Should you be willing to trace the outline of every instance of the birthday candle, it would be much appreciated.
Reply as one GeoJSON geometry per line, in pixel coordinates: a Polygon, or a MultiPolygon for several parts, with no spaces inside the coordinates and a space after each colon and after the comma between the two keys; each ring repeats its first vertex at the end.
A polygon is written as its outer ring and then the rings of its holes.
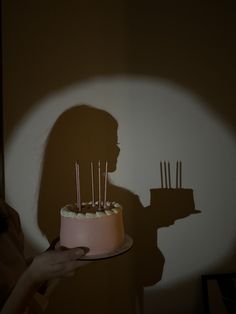
{"type": "Polygon", "coordinates": [[[100,210],[101,206],[101,164],[99,159],[98,166],[98,207],[100,210]]]}
{"type": "Polygon", "coordinates": [[[95,204],[94,185],[94,175],[93,162],[91,162],[91,185],[92,199],[92,206],[96,205],[95,204]]]}
{"type": "Polygon", "coordinates": [[[81,208],[81,202],[80,187],[80,177],[79,164],[77,161],[75,165],[76,171],[76,187],[77,203],[77,207],[79,210],[80,212],[81,208]]]}
{"type": "Polygon", "coordinates": [[[104,208],[106,208],[107,194],[107,184],[108,168],[108,163],[106,160],[105,167],[105,175],[104,190],[104,208]]]}

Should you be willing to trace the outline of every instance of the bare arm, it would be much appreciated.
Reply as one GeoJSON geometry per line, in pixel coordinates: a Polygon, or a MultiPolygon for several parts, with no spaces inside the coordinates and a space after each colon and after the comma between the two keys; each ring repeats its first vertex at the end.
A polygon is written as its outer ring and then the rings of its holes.
{"type": "Polygon", "coordinates": [[[13,290],[2,309],[0,314],[15,314],[24,313],[24,312],[30,304],[34,295],[40,287],[45,281],[66,276],[75,270],[83,264],[77,259],[85,254],[84,249],[79,248],[62,251],[47,251],[40,255],[36,256],[31,264],[28,268],[22,275],[19,279],[13,290]]]}

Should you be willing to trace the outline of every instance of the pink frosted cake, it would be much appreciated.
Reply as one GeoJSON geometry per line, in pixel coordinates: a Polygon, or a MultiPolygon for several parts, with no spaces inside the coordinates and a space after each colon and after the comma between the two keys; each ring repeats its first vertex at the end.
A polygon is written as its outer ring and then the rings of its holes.
{"type": "Polygon", "coordinates": [[[99,209],[97,205],[93,206],[89,203],[82,203],[81,210],[78,210],[76,204],[67,205],[61,209],[61,220],[60,239],[61,245],[70,248],[82,246],[87,247],[90,249],[86,256],[106,254],[119,248],[123,244],[125,236],[124,230],[122,210],[121,206],[117,203],[113,202],[107,202],[105,208],[99,209]]]}

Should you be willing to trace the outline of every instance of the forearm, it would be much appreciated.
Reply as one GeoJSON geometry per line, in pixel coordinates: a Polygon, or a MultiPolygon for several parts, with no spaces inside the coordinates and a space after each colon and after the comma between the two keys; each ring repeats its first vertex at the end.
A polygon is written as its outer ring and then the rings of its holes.
{"type": "Polygon", "coordinates": [[[60,278],[67,276],[74,273],[74,271],[84,263],[79,260],[86,252],[84,248],[75,248],[73,249],[58,251],[53,251],[51,250],[43,253],[35,257],[27,269],[22,275],[15,286],[5,304],[0,314],[23,314],[32,301],[34,295],[38,291],[48,296],[53,288],[60,278]]]}
{"type": "Polygon", "coordinates": [[[30,304],[34,295],[39,287],[39,284],[34,283],[30,275],[26,270],[19,279],[17,283],[11,293],[1,311],[1,314],[15,314],[24,313],[24,312],[30,304]]]}

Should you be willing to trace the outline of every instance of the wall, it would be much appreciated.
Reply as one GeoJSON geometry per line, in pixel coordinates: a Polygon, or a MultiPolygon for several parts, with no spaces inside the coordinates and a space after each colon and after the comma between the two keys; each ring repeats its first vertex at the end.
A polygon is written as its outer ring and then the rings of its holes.
{"type": "Polygon", "coordinates": [[[139,198],[143,214],[150,206],[150,189],[160,188],[159,162],[165,160],[170,161],[173,181],[176,161],[181,159],[183,167],[183,187],[192,189],[196,208],[201,212],[196,215],[186,215],[172,225],[156,227],[159,252],[164,259],[160,282],[144,288],[144,313],[202,313],[200,278],[201,274],[214,272],[235,270],[235,167],[235,91],[234,86],[235,52],[236,46],[232,39],[235,29],[232,1],[213,5],[196,2],[183,2],[174,3],[121,1],[114,3],[107,1],[69,1],[32,2],[26,1],[3,1],[4,58],[5,156],[6,196],[8,202],[19,211],[25,232],[27,253],[44,249],[49,243],[37,225],[39,195],[48,137],[58,118],[69,108],[83,104],[87,104],[110,113],[118,123],[118,138],[120,150],[116,171],[109,174],[112,184],[130,192],[128,197],[124,192],[121,199],[129,205],[128,198],[132,195],[139,198]]]}

